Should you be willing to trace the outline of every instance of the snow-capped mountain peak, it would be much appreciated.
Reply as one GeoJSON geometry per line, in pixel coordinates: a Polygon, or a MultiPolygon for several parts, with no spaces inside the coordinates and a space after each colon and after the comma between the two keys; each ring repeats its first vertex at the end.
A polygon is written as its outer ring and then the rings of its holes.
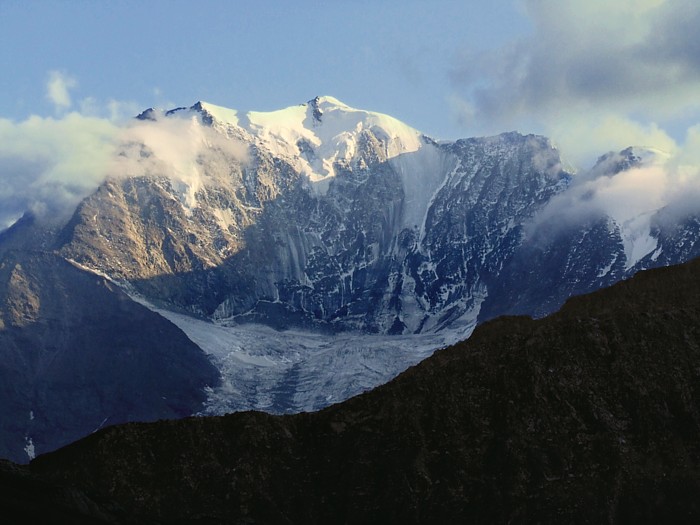
{"type": "Polygon", "coordinates": [[[646,147],[637,147],[629,147],[624,151],[635,157],[641,165],[645,166],[656,165],[661,165],[667,162],[671,156],[668,152],[656,148],[646,147]]]}
{"type": "Polygon", "coordinates": [[[622,239],[626,261],[625,269],[629,270],[643,258],[657,249],[658,239],[653,235],[652,226],[654,216],[664,205],[662,192],[657,189],[666,184],[667,172],[663,168],[670,158],[669,154],[658,149],[643,147],[629,147],[619,152],[607,155],[601,166],[609,170],[604,179],[593,182],[596,198],[608,215],[614,219],[619,228],[622,239]]]}
{"type": "Polygon", "coordinates": [[[669,153],[654,148],[634,146],[617,152],[611,151],[599,157],[589,176],[596,177],[603,175],[609,177],[633,168],[637,168],[663,165],[668,161],[670,157],[669,153]]]}
{"type": "MultiPolygon", "coordinates": [[[[200,101],[188,109],[200,113],[203,123],[225,130],[239,128],[249,134],[258,145],[290,163],[313,183],[324,182],[335,176],[338,168],[364,162],[368,155],[381,161],[388,160],[402,154],[414,152],[422,147],[424,140],[421,133],[391,116],[375,112],[355,109],[331,96],[319,96],[305,103],[274,111],[264,112],[252,111],[245,113],[200,101]]],[[[323,191],[328,184],[322,184],[317,187],[323,191]]],[[[184,107],[166,113],[173,114],[184,107]]]]}
{"type": "Polygon", "coordinates": [[[277,155],[287,158],[313,182],[319,182],[335,176],[338,166],[349,166],[362,157],[366,150],[366,141],[378,142],[380,160],[387,160],[401,154],[418,150],[422,146],[421,133],[397,120],[384,114],[354,109],[329,95],[315,98],[307,103],[272,112],[249,112],[245,122],[241,121],[243,127],[277,155]]]}
{"type": "MultiPolygon", "coordinates": [[[[184,398],[156,396],[145,413],[99,404],[94,420],[79,423],[89,431],[115,421],[113,415],[156,417],[171,414],[169,398],[186,408],[206,396],[200,389],[207,383],[208,412],[254,408],[281,412],[319,408],[382,382],[450,340],[466,337],[478,322],[503,314],[546,315],[572,296],[611,284],[641,269],[683,261],[700,255],[700,214],[692,192],[674,209],[665,194],[676,176],[660,165],[662,153],[637,147],[606,155],[595,169],[575,175],[566,171],[556,148],[544,137],[514,133],[437,143],[390,116],[352,107],[330,96],[319,96],[301,104],[270,112],[237,111],[203,101],[168,111],[147,109],[125,129],[107,179],[81,202],[65,226],[22,220],[0,235],[0,253],[19,258],[0,269],[0,283],[9,286],[0,321],[17,328],[0,332],[16,338],[4,346],[24,355],[27,340],[65,341],[94,362],[93,347],[131,360],[131,347],[146,337],[153,361],[139,354],[129,369],[121,367],[98,374],[93,398],[113,399],[109,387],[132,380],[121,371],[145,370],[148,376],[175,365],[174,378],[200,393],[184,398]],[[219,372],[200,357],[179,361],[170,342],[184,339],[164,325],[150,335],[134,322],[154,323],[121,294],[109,296],[120,285],[141,302],[171,310],[163,313],[210,355],[219,372]],[[38,303],[66,323],[33,323],[38,303]],[[99,294],[98,310],[84,308],[86,294],[99,294]],[[203,373],[181,375],[193,363],[203,373]],[[120,332],[109,342],[103,335],[120,332]]],[[[66,436],[63,423],[47,440],[30,424],[17,426],[13,447],[22,459],[66,436]]],[[[29,396],[10,419],[40,421],[54,410],[51,396],[29,396]]],[[[7,378],[12,392],[36,392],[34,365],[45,360],[41,353],[26,361],[27,367],[7,378]]],[[[63,382],[73,368],[67,360],[59,379],[63,382]]],[[[84,397],[84,383],[78,381],[72,395],[84,397]]]]}

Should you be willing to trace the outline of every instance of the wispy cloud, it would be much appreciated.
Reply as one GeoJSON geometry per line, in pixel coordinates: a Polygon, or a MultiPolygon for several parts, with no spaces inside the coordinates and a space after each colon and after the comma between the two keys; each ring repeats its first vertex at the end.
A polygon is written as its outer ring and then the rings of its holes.
{"type": "Polygon", "coordinates": [[[49,73],[49,78],[46,85],[46,96],[54,106],[57,111],[61,111],[69,109],[72,105],[72,100],[69,91],[77,86],[77,80],[73,77],[63,72],[54,70],[49,73]]]}
{"type": "Polygon", "coordinates": [[[527,242],[545,245],[562,234],[567,235],[583,226],[588,226],[605,217],[613,219],[620,231],[627,256],[634,261],[655,248],[655,242],[643,243],[635,248],[636,240],[650,238],[654,225],[665,227],[681,224],[689,218],[700,215],[700,165],[695,158],[688,158],[686,152],[693,151],[693,143],[698,137],[689,137],[677,155],[668,155],[662,152],[638,149],[633,152],[644,160],[638,164],[618,172],[619,164],[628,160],[627,152],[609,155],[592,169],[578,174],[566,191],[552,198],[528,226],[526,230],[527,242]],[[642,253],[634,252],[639,246],[643,246],[642,253]]]}
{"type": "Polygon", "coordinates": [[[105,169],[114,150],[114,143],[119,131],[118,127],[106,119],[89,117],[74,112],[57,119],[34,116],[19,123],[0,118],[0,227],[8,225],[26,211],[31,211],[38,215],[60,218],[70,211],[83,197],[100,183],[105,174],[105,169]]]}
{"type": "Polygon", "coordinates": [[[559,147],[565,159],[579,169],[569,189],[552,200],[528,228],[530,240],[544,239],[605,216],[613,218],[627,237],[650,235],[651,217],[663,210],[658,216],[672,222],[700,212],[700,125],[700,56],[700,4],[690,0],[592,0],[585,2],[562,0],[523,0],[522,4],[532,23],[532,33],[493,51],[461,54],[451,75],[455,91],[452,103],[456,117],[473,133],[494,133],[514,128],[549,135],[559,147]],[[622,150],[630,146],[661,150],[639,166],[614,174],[605,166],[590,170],[597,158],[605,152],[622,150]]]}
{"type": "Polygon", "coordinates": [[[243,143],[202,125],[197,117],[185,111],[166,117],[159,111],[154,111],[154,117],[158,120],[133,120],[122,128],[119,138],[119,150],[110,168],[110,176],[146,176],[155,174],[169,177],[181,194],[184,206],[191,208],[197,205],[196,193],[204,187],[230,183],[230,171],[232,163],[245,163],[248,159],[247,146],[243,143]],[[219,167],[205,168],[204,163],[213,164],[224,162],[219,167]],[[203,155],[208,151],[216,152],[211,155],[203,155]],[[203,157],[208,159],[203,163],[203,157]],[[221,174],[225,174],[222,181],[221,174]]]}

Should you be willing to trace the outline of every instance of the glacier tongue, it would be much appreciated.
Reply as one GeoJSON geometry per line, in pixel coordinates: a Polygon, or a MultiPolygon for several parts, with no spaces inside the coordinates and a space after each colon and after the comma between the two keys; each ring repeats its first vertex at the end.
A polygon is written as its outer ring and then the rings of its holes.
{"type": "Polygon", "coordinates": [[[208,390],[208,399],[202,414],[218,415],[241,410],[262,410],[274,413],[312,411],[342,401],[386,382],[439,349],[455,343],[469,336],[474,327],[474,322],[455,330],[426,334],[398,336],[364,335],[353,333],[330,335],[300,331],[279,332],[267,326],[251,324],[227,326],[156,308],[141,299],[135,298],[175,324],[208,355],[221,372],[222,382],[220,387],[208,390]]]}

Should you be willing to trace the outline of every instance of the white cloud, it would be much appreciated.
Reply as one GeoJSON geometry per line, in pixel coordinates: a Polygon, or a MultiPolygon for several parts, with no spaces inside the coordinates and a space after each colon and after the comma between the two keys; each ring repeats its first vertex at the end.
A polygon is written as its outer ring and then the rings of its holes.
{"type": "MultiPolygon", "coordinates": [[[[205,183],[197,160],[202,151],[208,148],[216,148],[227,158],[242,162],[246,159],[246,150],[241,144],[199,124],[191,115],[166,118],[161,115],[158,123],[133,119],[143,108],[133,103],[114,100],[103,102],[89,96],[76,104],[81,111],[63,112],[57,117],[32,116],[20,123],[0,118],[0,229],[8,226],[28,210],[41,218],[66,220],[81,200],[95,190],[106,178],[153,173],[170,177],[192,195],[205,183]],[[141,155],[141,144],[149,151],[150,157],[141,155]]],[[[59,109],[67,109],[71,104],[68,88],[78,83],[68,75],[52,72],[49,84],[49,96],[59,109]]]]}
{"type": "Polygon", "coordinates": [[[556,144],[563,153],[568,163],[580,167],[590,167],[595,159],[602,154],[612,151],[619,151],[630,146],[659,149],[669,154],[674,154],[678,149],[676,141],[666,132],[653,122],[645,124],[633,120],[624,116],[611,113],[603,113],[587,112],[580,115],[559,120],[554,120],[548,124],[547,130],[555,139],[556,144]]]}
{"type": "MultiPolygon", "coordinates": [[[[626,152],[609,155],[593,169],[575,175],[569,188],[551,200],[527,228],[526,235],[531,242],[546,243],[559,234],[606,217],[611,217],[621,229],[624,242],[631,242],[630,238],[649,238],[653,223],[660,221],[668,226],[700,214],[700,166],[697,162],[696,139],[700,139],[693,134],[674,154],[640,149],[633,150],[642,160],[640,164],[618,171],[627,159],[626,152]]],[[[626,252],[632,249],[626,246],[626,252]]]]}
{"type": "Polygon", "coordinates": [[[31,211],[40,216],[63,218],[80,200],[103,180],[106,168],[113,153],[115,142],[119,129],[107,120],[70,113],[59,119],[33,116],[22,122],[17,123],[0,118],[0,175],[2,183],[0,187],[0,226],[6,226],[26,211],[31,211]]]}
{"type": "Polygon", "coordinates": [[[569,190],[553,199],[529,230],[531,235],[540,228],[556,230],[608,215],[620,224],[649,227],[649,220],[639,221],[662,209],[665,220],[678,220],[688,214],[700,214],[700,125],[692,125],[700,120],[700,44],[697,28],[700,24],[700,3],[689,0],[592,0],[585,2],[561,0],[524,0],[522,4],[534,27],[531,35],[490,53],[464,54],[453,74],[458,100],[452,104],[476,131],[496,132],[517,127],[524,131],[544,133],[553,139],[567,161],[580,169],[569,190]],[[632,145],[664,151],[650,162],[614,175],[603,169],[589,170],[598,156],[610,151],[619,151],[632,145]]]}
{"type": "Polygon", "coordinates": [[[700,166],[700,124],[688,128],[685,139],[685,141],[682,148],[674,160],[676,166],[680,169],[687,169],[688,166],[700,166]]]}
{"type": "MultiPolygon", "coordinates": [[[[133,120],[123,127],[119,137],[120,149],[109,172],[114,176],[138,176],[156,174],[168,176],[182,192],[184,205],[191,208],[196,204],[195,194],[204,186],[217,185],[220,181],[213,179],[214,173],[206,173],[200,163],[200,157],[206,150],[216,150],[217,159],[230,163],[235,162],[243,163],[247,161],[248,152],[245,144],[235,139],[229,138],[200,123],[199,119],[187,112],[178,113],[166,118],[160,112],[154,111],[156,122],[149,120],[133,120]]],[[[223,172],[228,180],[229,172],[226,168],[223,172]]]]}
{"type": "Polygon", "coordinates": [[[579,169],[569,189],[551,200],[528,228],[527,236],[531,243],[548,242],[553,236],[606,216],[613,218],[622,231],[623,245],[632,262],[654,244],[636,241],[649,238],[653,220],[674,224],[692,214],[700,214],[700,125],[691,125],[700,120],[700,44],[697,28],[700,24],[700,3],[689,0],[592,0],[581,2],[570,0],[524,0],[522,4],[534,27],[531,35],[488,53],[463,53],[452,76],[457,93],[452,101],[455,115],[473,133],[496,133],[514,128],[551,136],[566,162],[579,169]],[[590,170],[599,156],[611,151],[620,151],[632,145],[664,151],[641,165],[613,175],[610,171],[621,158],[613,155],[606,165],[590,170]]]}
{"type": "Polygon", "coordinates": [[[552,137],[570,157],[589,161],[592,148],[600,145],[599,153],[632,145],[646,145],[665,149],[672,147],[673,137],[678,140],[678,126],[690,119],[700,120],[700,42],[697,29],[700,24],[700,3],[690,0],[597,0],[582,2],[566,0],[524,0],[523,5],[533,24],[532,34],[488,53],[463,54],[452,74],[457,95],[472,114],[469,123],[472,133],[490,133],[516,128],[529,132],[535,131],[552,137]]]}
{"type": "Polygon", "coordinates": [[[57,111],[65,110],[71,107],[72,102],[69,90],[77,86],[77,80],[66,73],[54,70],[49,73],[49,78],[46,87],[46,96],[54,105],[57,111]]]}
{"type": "Polygon", "coordinates": [[[132,119],[141,112],[144,108],[136,103],[127,101],[119,101],[114,99],[110,99],[105,102],[97,100],[93,97],[87,97],[80,100],[78,104],[80,115],[106,119],[117,124],[122,124],[127,122],[132,119]]]}

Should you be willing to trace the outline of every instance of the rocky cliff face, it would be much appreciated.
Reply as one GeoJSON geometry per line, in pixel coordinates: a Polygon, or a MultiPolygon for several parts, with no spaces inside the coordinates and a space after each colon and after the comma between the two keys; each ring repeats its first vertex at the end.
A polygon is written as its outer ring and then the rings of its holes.
{"type": "Polygon", "coordinates": [[[570,176],[562,170],[558,154],[545,138],[512,134],[440,145],[389,118],[349,108],[336,101],[326,99],[283,111],[284,118],[293,120],[275,134],[275,123],[264,126],[218,120],[226,116],[201,104],[147,122],[156,128],[169,118],[186,115],[188,127],[244,144],[247,150],[245,161],[226,153],[226,148],[206,146],[197,151],[191,168],[197,175],[180,181],[167,174],[147,145],[129,145],[123,154],[137,164],[145,175],[109,180],[83,202],[62,234],[61,254],[126,281],[153,301],[220,320],[261,321],[279,328],[298,326],[337,331],[349,329],[382,333],[412,333],[458,326],[469,330],[487,293],[486,281],[495,278],[521,241],[523,226],[550,198],[565,188],[570,176]],[[329,161],[327,143],[346,136],[329,161]],[[326,171],[317,175],[319,161],[326,171]],[[334,129],[352,124],[357,128],[334,129]]]}
{"type": "Polygon", "coordinates": [[[604,291],[570,300],[559,313],[538,321],[522,317],[501,318],[478,327],[469,341],[438,352],[385,386],[319,413],[280,417],[252,413],[151,424],[132,424],[106,429],[64,449],[33,461],[31,471],[87,491],[97,501],[109,501],[133,513],[130,520],[227,523],[508,522],[693,522],[699,518],[700,427],[698,377],[700,366],[700,262],[683,266],[649,271],[604,291]]]}
{"type": "MultiPolygon", "coordinates": [[[[551,200],[558,214],[548,214],[548,209],[544,206],[542,214],[547,219],[535,218],[536,228],[530,225],[529,232],[518,246],[498,277],[489,283],[489,294],[479,315],[480,321],[506,314],[521,314],[543,316],[556,310],[570,297],[590,292],[630,277],[641,270],[684,262],[700,255],[700,246],[697,241],[700,233],[700,220],[692,207],[667,206],[631,216],[625,220],[612,216],[603,209],[591,208],[586,214],[577,216],[574,201],[568,209],[551,200]]],[[[603,155],[589,175],[589,179],[612,178],[626,174],[628,170],[647,169],[657,153],[629,148],[619,153],[603,155]]],[[[580,198],[593,198],[585,193],[580,198]]],[[[567,193],[558,196],[566,198],[567,193]]]]}
{"type": "Polygon", "coordinates": [[[60,254],[128,283],[153,303],[225,323],[259,322],[283,329],[292,327],[334,332],[349,330],[385,334],[432,332],[448,329],[468,335],[478,321],[509,313],[525,313],[541,316],[556,310],[568,297],[607,286],[646,268],[683,262],[697,254],[697,215],[672,209],[653,209],[622,217],[595,208],[576,215],[565,204],[580,206],[595,193],[585,182],[613,179],[659,161],[660,154],[634,148],[604,155],[590,172],[574,176],[564,168],[558,152],[546,138],[515,133],[439,144],[390,117],[351,108],[328,96],[277,112],[241,114],[204,103],[164,113],[144,112],[141,139],[123,145],[121,172],[84,201],[60,236],[60,254]],[[185,157],[158,148],[149,137],[172,128],[188,137],[185,157]]]}

